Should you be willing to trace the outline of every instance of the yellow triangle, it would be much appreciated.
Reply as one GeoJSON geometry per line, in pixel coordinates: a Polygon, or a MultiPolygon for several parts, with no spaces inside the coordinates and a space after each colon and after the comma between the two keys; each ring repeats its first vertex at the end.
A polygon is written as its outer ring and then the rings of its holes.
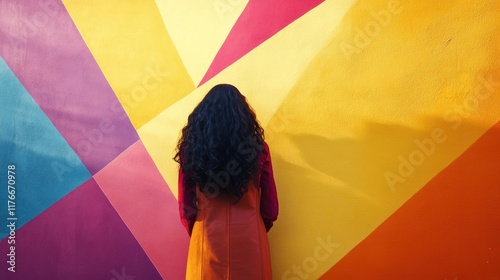
{"type": "Polygon", "coordinates": [[[195,0],[191,1],[156,1],[164,23],[195,85],[198,85],[205,74],[215,56],[222,45],[231,29],[247,4],[249,0],[216,0],[212,1],[200,0],[195,0]]]}
{"type": "MultiPolygon", "coordinates": [[[[193,90],[194,86],[164,26],[154,1],[124,1],[114,0],[106,1],[90,0],[85,2],[70,0],[64,0],[64,4],[93,55],[136,129],[139,128],[163,110],[193,90]]],[[[109,109],[113,110],[121,104],[112,104],[109,109]]]]}

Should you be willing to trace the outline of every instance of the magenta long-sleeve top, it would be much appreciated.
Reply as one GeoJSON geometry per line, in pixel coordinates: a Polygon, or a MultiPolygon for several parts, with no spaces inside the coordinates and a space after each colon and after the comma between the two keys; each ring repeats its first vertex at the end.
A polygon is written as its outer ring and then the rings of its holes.
{"type": "MultiPolygon", "coordinates": [[[[277,218],[279,210],[279,207],[275,182],[274,178],[270,151],[267,143],[264,143],[266,153],[262,152],[260,155],[259,160],[263,167],[260,177],[259,187],[261,188],[261,195],[260,212],[267,231],[272,227],[277,218]]],[[[197,212],[196,200],[196,187],[192,181],[186,176],[181,167],[179,171],[178,184],[178,197],[180,218],[182,223],[190,235],[195,221],[197,212]]]]}

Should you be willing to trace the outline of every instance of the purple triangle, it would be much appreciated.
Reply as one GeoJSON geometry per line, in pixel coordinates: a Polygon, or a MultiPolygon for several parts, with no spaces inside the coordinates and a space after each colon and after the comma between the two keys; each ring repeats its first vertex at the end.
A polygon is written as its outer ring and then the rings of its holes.
{"type": "Polygon", "coordinates": [[[94,280],[101,279],[105,280],[162,279],[158,272],[133,236],[102,192],[93,178],[86,182],[17,231],[14,238],[6,238],[0,242],[0,279],[51,279],[94,280]],[[11,245],[15,248],[15,273],[8,270],[11,245]]]}

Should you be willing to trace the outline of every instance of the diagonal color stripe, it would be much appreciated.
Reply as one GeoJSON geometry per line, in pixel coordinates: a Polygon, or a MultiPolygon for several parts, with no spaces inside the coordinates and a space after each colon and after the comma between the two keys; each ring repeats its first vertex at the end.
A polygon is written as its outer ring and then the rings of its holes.
{"type": "Polygon", "coordinates": [[[210,1],[202,0],[178,1],[167,1],[160,0],[155,1],[167,30],[173,41],[186,68],[195,84],[199,84],[211,63],[227,36],[236,21],[247,4],[249,0],[233,0],[229,1],[221,0],[210,1]]]}
{"type": "Polygon", "coordinates": [[[281,0],[269,0],[267,1],[250,1],[233,27],[227,37],[214,59],[207,72],[199,84],[202,84],[236,61],[256,47],[300,17],[324,1],[324,0],[297,1],[281,0]]]}
{"type": "Polygon", "coordinates": [[[125,1],[115,0],[101,1],[97,0],[89,1],[83,1],[65,0],[64,3],[77,27],[120,102],[113,103],[113,109],[123,107],[136,129],[140,127],[163,110],[193,90],[194,86],[166,30],[161,17],[153,0],[139,1],[125,1]]]}
{"type": "Polygon", "coordinates": [[[42,1],[29,0],[25,1],[0,1],[0,15],[1,37],[0,54],[5,60],[24,86],[58,129],[92,174],[99,170],[131,144],[138,139],[137,134],[121,107],[116,107],[116,97],[81,37],[61,2],[54,0],[42,1]]]}
{"type": "MultiPolygon", "coordinates": [[[[33,279],[61,279],[84,280],[94,279],[98,280],[139,279],[158,280],[162,278],[140,246],[97,185],[93,178],[91,178],[37,217],[24,227],[16,232],[15,257],[17,272],[13,273],[4,266],[0,271],[0,279],[20,280],[33,279]]],[[[1,261],[6,264],[9,245],[8,239],[4,239],[0,244],[1,261]]]]}
{"type": "Polygon", "coordinates": [[[410,280],[431,279],[500,279],[500,213],[497,208],[500,203],[500,160],[500,121],[489,130],[461,155],[428,183],[415,195],[325,274],[320,279],[406,279],[410,280]]]}
{"type": "Polygon", "coordinates": [[[142,143],[138,141],[129,148],[107,166],[94,176],[98,184],[120,216],[164,279],[184,279],[188,248],[189,236],[180,222],[177,201],[161,176],[142,143]]]}

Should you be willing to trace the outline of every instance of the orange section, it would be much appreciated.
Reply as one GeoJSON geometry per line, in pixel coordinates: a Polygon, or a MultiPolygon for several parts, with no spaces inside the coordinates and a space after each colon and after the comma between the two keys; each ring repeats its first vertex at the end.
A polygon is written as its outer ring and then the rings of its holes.
{"type": "Polygon", "coordinates": [[[98,184],[104,193],[164,279],[184,279],[189,237],[182,226],[179,218],[178,205],[167,184],[163,179],[141,141],[137,141],[112,162],[94,176],[98,184]]]}
{"type": "Polygon", "coordinates": [[[500,279],[500,187],[500,122],[491,128],[465,152],[432,180],[363,241],[320,278],[322,279],[440,279],[500,279]]]}
{"type": "Polygon", "coordinates": [[[192,232],[189,250],[186,279],[232,279],[237,280],[244,279],[267,280],[272,279],[271,259],[268,238],[266,232],[266,228],[258,210],[260,209],[261,188],[251,182],[248,186],[248,190],[239,202],[235,204],[230,201],[234,198],[223,195],[207,198],[202,194],[199,188],[196,189],[197,201],[199,208],[192,232]]]}

